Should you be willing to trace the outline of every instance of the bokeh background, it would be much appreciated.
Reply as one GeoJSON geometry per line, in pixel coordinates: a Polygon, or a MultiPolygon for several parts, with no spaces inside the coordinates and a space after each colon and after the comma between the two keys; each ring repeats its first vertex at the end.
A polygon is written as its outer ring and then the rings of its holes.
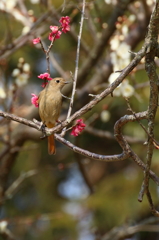
{"type": "MultiPolygon", "coordinates": [[[[0,162],[1,166],[0,175],[0,199],[1,204],[0,219],[0,239],[6,239],[41,240],[45,239],[64,240],[88,240],[121,239],[120,232],[145,221],[149,227],[137,230],[134,234],[127,234],[122,239],[141,240],[154,240],[159,238],[158,218],[152,217],[146,197],[141,204],[137,201],[143,178],[143,173],[135,163],[129,159],[119,162],[106,163],[86,158],[72,151],[60,143],[56,142],[57,151],[55,156],[49,156],[47,150],[47,139],[40,140],[41,132],[27,126],[0,117],[0,162]],[[115,231],[117,235],[110,235],[115,231]]],[[[71,16],[71,31],[55,41],[50,54],[51,77],[61,76],[69,80],[75,71],[77,43],[81,18],[81,12],[83,1],[41,0],[0,0],[0,110],[31,120],[34,118],[39,120],[38,109],[31,104],[31,93],[38,94],[42,89],[42,81],[37,76],[47,71],[46,56],[39,45],[33,45],[32,38],[41,37],[45,47],[49,46],[48,34],[50,33],[50,25],[59,25],[60,16],[71,16]]],[[[134,55],[129,51],[137,52],[143,45],[149,21],[155,2],[154,0],[130,1],[87,0],[86,4],[80,51],[79,72],[73,112],[79,109],[93,98],[88,94],[98,94],[108,87],[117,77],[120,73],[114,73],[127,66],[134,55]]],[[[114,125],[124,114],[129,114],[127,104],[124,97],[128,97],[133,111],[138,112],[147,110],[149,98],[149,85],[144,66],[144,59],[114,92],[113,96],[108,96],[82,117],[86,125],[85,131],[78,137],[70,136],[71,130],[67,131],[65,138],[80,147],[98,154],[111,155],[121,153],[121,149],[114,137],[114,125]]],[[[128,124],[124,127],[123,132],[132,148],[141,159],[145,161],[146,147],[143,143],[148,139],[138,122],[128,124]]],[[[150,181],[150,187],[156,209],[158,207],[158,187],[150,181]]],[[[64,98],[60,120],[65,120],[69,104],[69,100],[64,98]]],[[[156,174],[159,170],[158,163],[158,150],[155,148],[152,167],[156,174]]],[[[71,96],[72,83],[62,91],[67,97],[71,96]]],[[[157,112],[155,131],[155,136],[158,140],[159,117],[157,112]]],[[[147,126],[147,121],[142,121],[143,125],[147,126]]],[[[155,63],[158,67],[158,59],[155,63]]]]}

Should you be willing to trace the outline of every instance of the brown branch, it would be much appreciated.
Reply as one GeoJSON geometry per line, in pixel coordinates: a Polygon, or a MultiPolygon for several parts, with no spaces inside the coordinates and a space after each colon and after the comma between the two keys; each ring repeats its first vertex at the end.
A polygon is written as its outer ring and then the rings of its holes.
{"type": "Polygon", "coordinates": [[[146,189],[146,193],[149,204],[151,208],[151,211],[154,216],[159,217],[159,213],[155,208],[151,195],[151,194],[148,187],[146,189]]]}
{"type": "Polygon", "coordinates": [[[91,159],[96,160],[107,162],[120,161],[127,159],[128,156],[127,153],[123,153],[114,155],[102,155],[94,153],[84,149],[77,146],[76,146],[67,140],[63,138],[58,134],[55,134],[55,139],[57,140],[68,147],[75,152],[76,152],[86,157],[91,159]]]}
{"type": "MultiPolygon", "coordinates": [[[[122,134],[122,127],[126,124],[130,122],[132,122],[136,121],[136,118],[141,119],[147,119],[147,110],[146,112],[136,113],[136,117],[133,116],[135,115],[125,115],[125,116],[120,118],[116,123],[114,127],[114,133],[116,138],[118,142],[122,148],[124,153],[127,153],[130,158],[132,158],[135,163],[144,171],[145,171],[146,167],[145,165],[137,155],[131,148],[122,134]]],[[[150,176],[157,185],[159,185],[159,177],[157,177],[150,169],[149,174],[150,176]]]]}
{"type": "Polygon", "coordinates": [[[7,119],[8,120],[12,120],[28,126],[36,129],[40,131],[40,124],[38,125],[34,123],[34,122],[21,117],[15,116],[17,115],[7,113],[0,110],[0,116],[1,116],[7,119]]]}
{"type": "MultiPolygon", "coordinates": [[[[131,149],[124,138],[121,134],[116,135],[116,139],[121,138],[120,143],[123,141],[123,145],[125,145],[126,149],[124,149],[123,153],[116,155],[109,156],[96,154],[78,147],[73,144],[67,140],[61,137],[60,135],[56,134],[55,135],[56,140],[57,140],[71,149],[75,152],[76,152],[86,157],[94,160],[98,160],[106,162],[119,161],[121,161],[126,159],[130,156],[143,171],[147,168],[146,167],[145,165],[141,160],[131,149]],[[126,151],[127,148],[127,153],[126,151]]],[[[117,131],[118,130],[125,124],[130,121],[135,121],[135,117],[133,120],[133,116],[130,116],[130,120],[127,119],[126,118],[124,122],[122,117],[120,120],[116,124],[117,131]]],[[[153,181],[158,185],[159,185],[159,178],[154,172],[150,170],[150,176],[153,181]]]]}
{"type": "MultiPolygon", "coordinates": [[[[154,59],[155,59],[156,53],[158,46],[158,41],[157,43],[158,38],[159,26],[158,27],[159,17],[159,1],[156,1],[155,7],[151,17],[150,23],[148,28],[148,32],[147,36],[145,40],[145,45],[147,45],[147,49],[145,59],[146,63],[145,64],[145,68],[149,79],[150,85],[150,97],[148,111],[148,135],[150,136],[148,139],[147,149],[146,164],[146,169],[144,179],[140,193],[140,200],[142,200],[142,198],[145,192],[146,192],[148,198],[149,204],[151,201],[150,202],[149,183],[149,172],[151,165],[154,147],[153,138],[154,140],[154,124],[156,113],[158,106],[158,100],[159,88],[158,90],[159,85],[158,76],[156,72],[156,67],[154,59]]],[[[152,209],[152,205],[150,204],[150,205],[152,209]]]]}

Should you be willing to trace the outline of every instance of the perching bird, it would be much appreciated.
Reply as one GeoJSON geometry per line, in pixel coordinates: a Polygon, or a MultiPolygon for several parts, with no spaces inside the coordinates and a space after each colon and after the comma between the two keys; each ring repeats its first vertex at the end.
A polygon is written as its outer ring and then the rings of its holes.
{"type": "MultiPolygon", "coordinates": [[[[69,83],[62,78],[58,77],[60,78],[55,78],[49,81],[49,82],[44,89],[44,90],[41,91],[38,98],[39,108],[39,114],[42,121],[48,128],[52,128],[55,126],[56,122],[57,121],[60,114],[62,102],[62,97],[61,90],[65,84],[69,83]]],[[[49,136],[48,137],[48,153],[51,154],[55,154],[56,151],[54,139],[54,135],[53,134],[49,136]]]]}

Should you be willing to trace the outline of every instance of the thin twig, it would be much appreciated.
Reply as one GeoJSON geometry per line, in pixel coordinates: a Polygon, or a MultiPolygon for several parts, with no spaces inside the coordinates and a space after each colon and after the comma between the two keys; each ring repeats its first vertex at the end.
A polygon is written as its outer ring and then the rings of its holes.
{"type": "MultiPolygon", "coordinates": [[[[65,79],[66,77],[66,79],[69,78],[68,75],[62,68],[58,63],[53,54],[54,53],[50,51],[49,54],[49,59],[52,65],[55,69],[60,75],[61,76],[65,79]]],[[[46,55],[45,47],[46,48],[47,47],[45,42],[43,40],[43,44],[42,42],[43,46],[43,49],[45,50],[43,50],[46,55]]]]}
{"type": "Polygon", "coordinates": [[[66,0],[64,0],[62,5],[62,9],[61,12],[64,12],[66,5],[66,0]]]}
{"type": "Polygon", "coordinates": [[[107,232],[104,236],[101,237],[101,240],[111,240],[128,239],[132,239],[132,235],[137,233],[140,232],[159,232],[158,224],[159,222],[159,218],[157,217],[152,217],[138,223],[134,225],[134,223],[132,226],[127,224],[122,226],[116,227],[107,232]]]}
{"type": "MultiPolygon", "coordinates": [[[[136,116],[136,114],[132,109],[130,105],[129,101],[126,97],[125,99],[126,101],[128,106],[128,110],[131,111],[131,112],[134,116],[136,119],[136,120],[145,132],[147,134],[148,138],[151,138],[152,140],[152,142],[155,147],[155,148],[159,149],[159,143],[153,138],[155,137],[152,137],[144,126],[136,116]]],[[[144,143],[145,146],[147,143],[146,141],[146,144],[144,143]]]]}
{"type": "MultiPolygon", "coordinates": [[[[72,111],[74,101],[75,91],[76,93],[77,78],[78,76],[79,62],[80,47],[82,32],[84,19],[85,11],[85,0],[83,0],[82,9],[81,15],[80,28],[78,38],[77,48],[76,57],[76,62],[75,71],[73,85],[71,99],[69,107],[67,116],[66,120],[68,120],[70,118],[72,111]]],[[[64,136],[65,131],[65,127],[60,135],[64,136]]]]}
{"type": "Polygon", "coordinates": [[[159,213],[155,208],[151,195],[150,190],[149,192],[149,188],[147,188],[146,191],[147,198],[150,206],[151,207],[151,211],[153,215],[159,217],[159,213]]]}
{"type": "Polygon", "coordinates": [[[62,97],[66,98],[67,99],[71,100],[72,99],[66,96],[61,93],[62,97]]]}
{"type": "Polygon", "coordinates": [[[50,56],[49,56],[51,49],[52,48],[56,38],[56,34],[57,36],[59,29],[62,27],[58,27],[58,31],[55,33],[49,46],[47,50],[45,51],[47,64],[47,71],[50,75],[50,56]]]}

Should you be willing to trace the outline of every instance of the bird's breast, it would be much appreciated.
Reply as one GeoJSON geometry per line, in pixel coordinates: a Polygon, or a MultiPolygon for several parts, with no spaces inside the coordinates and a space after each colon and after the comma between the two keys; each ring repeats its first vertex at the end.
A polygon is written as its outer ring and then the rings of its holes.
{"type": "Polygon", "coordinates": [[[60,92],[59,93],[57,92],[53,94],[53,92],[46,92],[44,91],[39,97],[39,114],[42,120],[46,125],[49,122],[53,124],[55,124],[55,123],[58,118],[60,114],[62,100],[62,96],[60,92]]]}

